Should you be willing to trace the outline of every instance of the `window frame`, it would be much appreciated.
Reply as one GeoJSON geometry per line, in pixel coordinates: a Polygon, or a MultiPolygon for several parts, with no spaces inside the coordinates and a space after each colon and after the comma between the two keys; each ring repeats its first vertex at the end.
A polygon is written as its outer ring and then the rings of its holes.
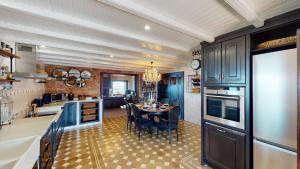
{"type": "Polygon", "coordinates": [[[126,91],[128,90],[128,80],[111,80],[112,86],[112,94],[115,95],[117,94],[114,94],[114,90],[113,85],[114,82],[125,82],[126,86],[125,89],[125,93],[122,95],[126,95],[126,91]]]}

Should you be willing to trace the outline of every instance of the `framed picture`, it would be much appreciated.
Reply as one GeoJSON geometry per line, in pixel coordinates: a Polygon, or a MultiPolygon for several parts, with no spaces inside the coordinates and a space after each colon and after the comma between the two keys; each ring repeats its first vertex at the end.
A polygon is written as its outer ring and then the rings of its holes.
{"type": "Polygon", "coordinates": [[[200,75],[188,75],[187,78],[187,92],[190,93],[200,93],[201,87],[201,82],[200,75]]]}

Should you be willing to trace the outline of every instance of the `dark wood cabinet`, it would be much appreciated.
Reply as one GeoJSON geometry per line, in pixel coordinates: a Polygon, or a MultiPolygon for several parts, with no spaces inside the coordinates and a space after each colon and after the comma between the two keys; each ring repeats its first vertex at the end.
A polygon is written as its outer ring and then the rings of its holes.
{"type": "Polygon", "coordinates": [[[204,123],[204,159],[207,163],[216,168],[225,169],[245,169],[245,134],[208,123],[204,123]]]}
{"type": "Polygon", "coordinates": [[[209,45],[203,48],[204,70],[204,83],[207,84],[245,84],[246,74],[246,62],[245,64],[246,58],[246,42],[245,35],[241,37],[237,38],[220,43],[209,45]]]}
{"type": "Polygon", "coordinates": [[[221,61],[222,61],[221,56],[221,43],[218,43],[204,48],[204,58],[203,56],[204,62],[204,83],[211,83],[209,84],[221,83],[221,61]]]}
{"type": "Polygon", "coordinates": [[[245,41],[245,37],[244,36],[232,40],[226,41],[222,43],[222,83],[235,83],[233,84],[245,83],[245,71],[246,65],[245,61],[246,57],[245,41]]]}

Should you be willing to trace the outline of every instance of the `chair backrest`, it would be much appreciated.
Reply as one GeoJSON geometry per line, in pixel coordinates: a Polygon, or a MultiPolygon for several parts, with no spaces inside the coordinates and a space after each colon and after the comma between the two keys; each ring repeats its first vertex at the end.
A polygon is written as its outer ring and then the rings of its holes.
{"type": "Polygon", "coordinates": [[[126,106],[126,112],[128,117],[131,116],[131,107],[130,103],[128,103],[124,106],[126,106]]]}
{"type": "Polygon", "coordinates": [[[172,108],[168,114],[168,118],[169,124],[177,124],[179,120],[180,108],[179,106],[176,106],[172,108]]]}
{"type": "Polygon", "coordinates": [[[136,104],[141,102],[142,100],[143,102],[143,99],[137,96],[133,98],[133,102],[132,103],[136,104]]]}
{"type": "Polygon", "coordinates": [[[135,119],[139,119],[142,118],[141,110],[139,109],[138,108],[136,105],[132,104],[131,106],[133,113],[133,115],[135,119]]]}
{"type": "Polygon", "coordinates": [[[177,100],[172,100],[170,103],[170,105],[175,106],[180,106],[180,101],[176,99],[177,100]]]}
{"type": "Polygon", "coordinates": [[[163,100],[162,98],[160,102],[164,104],[169,104],[169,98],[163,98],[163,100]]]}
{"type": "Polygon", "coordinates": [[[128,99],[125,97],[124,100],[125,105],[126,104],[130,103],[128,99]]]}

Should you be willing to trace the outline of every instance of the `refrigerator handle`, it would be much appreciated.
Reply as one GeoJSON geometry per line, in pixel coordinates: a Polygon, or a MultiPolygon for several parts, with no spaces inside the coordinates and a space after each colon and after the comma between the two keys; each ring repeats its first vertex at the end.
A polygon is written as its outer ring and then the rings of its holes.
{"type": "Polygon", "coordinates": [[[226,131],[219,129],[216,130],[222,133],[226,133],[226,131]]]}

